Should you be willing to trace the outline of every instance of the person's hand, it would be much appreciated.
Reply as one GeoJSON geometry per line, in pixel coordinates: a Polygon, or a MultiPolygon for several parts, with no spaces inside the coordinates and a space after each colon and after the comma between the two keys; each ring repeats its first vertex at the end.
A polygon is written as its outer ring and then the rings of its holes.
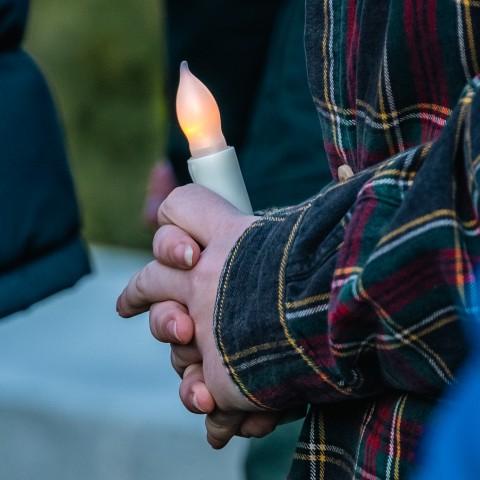
{"type": "MultiPolygon", "coordinates": [[[[193,340],[194,326],[183,305],[171,300],[152,305],[150,312],[150,322],[152,333],[161,341],[179,345],[172,348],[172,364],[179,374],[183,376],[180,395],[185,406],[191,411],[209,413],[206,422],[209,442],[216,448],[220,448],[226,444],[233,435],[261,437],[271,432],[277,425],[279,414],[270,412],[262,412],[249,414],[226,412],[218,409],[213,411],[214,401],[205,385],[202,367],[199,362],[202,354],[193,340]]],[[[179,269],[187,269],[195,266],[200,257],[200,246],[190,237],[185,235],[183,231],[175,226],[167,225],[160,229],[154,240],[154,252],[159,264],[179,269]]],[[[142,302],[131,304],[130,299],[124,304],[123,294],[118,301],[118,311],[125,316],[130,316],[145,309],[153,297],[148,293],[142,302]]],[[[225,258],[229,250],[240,234],[255,218],[251,216],[248,221],[226,223],[231,237],[231,245],[223,249],[225,258]],[[230,234],[238,230],[237,236],[230,234]]],[[[225,202],[221,202],[231,216],[239,217],[239,212],[225,202]]],[[[170,211],[168,203],[162,207],[159,217],[166,217],[170,211]]],[[[137,276],[132,283],[136,284],[136,294],[142,292],[142,288],[138,289],[141,277],[137,276]]],[[[217,221],[224,222],[221,216],[208,226],[215,233],[217,221]]],[[[201,231],[198,239],[206,238],[201,231]]],[[[214,284],[218,283],[219,269],[214,284]]],[[[192,185],[189,190],[198,188],[192,185]]],[[[211,196],[210,201],[213,195],[207,192],[207,196],[211,196]]],[[[172,218],[167,217],[167,222],[172,218]]]]}
{"type": "MultiPolygon", "coordinates": [[[[172,344],[172,365],[182,379],[180,390],[180,398],[187,409],[194,413],[206,413],[207,439],[213,448],[223,448],[233,436],[252,437],[264,437],[273,431],[279,422],[280,414],[276,412],[262,412],[245,414],[241,412],[224,412],[217,409],[213,398],[205,385],[202,366],[199,351],[196,347],[194,337],[194,324],[185,307],[173,301],[168,301],[152,305],[150,312],[150,328],[153,336],[162,342],[172,344]]],[[[162,236],[166,247],[163,251],[166,257],[160,256],[159,260],[168,263],[175,258],[175,251],[179,244],[190,245],[196,250],[196,244],[192,239],[185,237],[181,231],[169,230],[168,235],[162,236]]],[[[179,269],[184,264],[180,261],[179,269]]]]}
{"type": "MultiPolygon", "coordinates": [[[[160,207],[158,216],[159,224],[165,227],[159,231],[154,242],[154,254],[157,259],[161,254],[161,249],[166,247],[161,237],[165,235],[167,225],[170,229],[178,227],[188,234],[204,249],[194,270],[182,270],[170,267],[155,260],[134,276],[118,300],[117,307],[119,314],[125,317],[130,317],[148,310],[155,303],[172,300],[186,306],[191,317],[195,323],[195,339],[203,361],[203,372],[206,384],[220,410],[254,411],[259,410],[241,394],[227,374],[215,344],[212,325],[215,300],[219,278],[229,252],[244,231],[255,221],[257,217],[244,215],[223,199],[206,189],[196,185],[176,188],[160,207]]],[[[189,267],[190,251],[186,249],[183,254],[185,268],[189,267]]],[[[200,255],[200,251],[192,251],[192,258],[200,255]]]]}

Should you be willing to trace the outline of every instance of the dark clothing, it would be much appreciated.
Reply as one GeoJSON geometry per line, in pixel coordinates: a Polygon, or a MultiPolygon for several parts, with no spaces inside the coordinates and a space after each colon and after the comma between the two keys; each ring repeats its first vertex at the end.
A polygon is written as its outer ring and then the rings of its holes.
{"type": "Polygon", "coordinates": [[[471,79],[479,71],[480,33],[480,9],[469,2],[396,0],[381,2],[307,0],[306,41],[311,88],[320,118],[326,150],[334,176],[339,165],[348,163],[357,174],[344,184],[334,184],[300,206],[268,212],[243,235],[229,256],[220,284],[215,315],[216,342],[234,381],[251,401],[268,409],[284,409],[311,403],[289,478],[364,479],[405,478],[411,472],[427,420],[444,389],[451,384],[468,351],[462,320],[474,314],[477,284],[475,272],[480,256],[479,174],[480,147],[480,78],[471,79]]]}
{"type": "Polygon", "coordinates": [[[0,233],[0,317],[28,307],[41,299],[73,284],[90,270],[85,248],[80,237],[80,227],[78,210],[66,157],[63,136],[47,85],[33,61],[20,47],[27,16],[28,0],[0,0],[0,233]]]}
{"type": "Polygon", "coordinates": [[[255,210],[284,206],[299,203],[317,192],[332,180],[323,144],[322,134],[308,85],[304,45],[305,6],[303,1],[295,0],[288,0],[281,11],[274,31],[267,61],[265,75],[258,95],[245,146],[240,153],[241,165],[248,190],[255,210]]]}
{"type": "Polygon", "coordinates": [[[241,0],[232,2],[199,0],[190,3],[188,10],[181,2],[167,1],[168,63],[168,99],[171,127],[168,138],[167,153],[180,183],[190,183],[186,161],[189,155],[186,141],[177,124],[174,108],[176,91],[178,84],[178,68],[181,60],[188,59],[193,72],[207,84],[217,98],[222,114],[224,133],[229,144],[236,147],[242,170],[254,209],[289,205],[306,199],[331,180],[316,112],[312,102],[307,80],[303,37],[304,31],[304,2],[296,0],[271,0],[263,2],[241,0]]]}

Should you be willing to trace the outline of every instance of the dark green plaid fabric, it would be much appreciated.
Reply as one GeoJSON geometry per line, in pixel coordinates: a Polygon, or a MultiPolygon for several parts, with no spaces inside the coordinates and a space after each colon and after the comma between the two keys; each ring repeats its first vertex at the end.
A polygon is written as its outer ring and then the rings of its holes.
{"type": "Polygon", "coordinates": [[[404,479],[415,463],[418,444],[431,411],[443,390],[455,381],[455,373],[468,352],[462,323],[476,313],[475,269],[480,257],[478,188],[480,157],[480,78],[474,78],[480,49],[480,3],[461,1],[403,1],[377,2],[310,0],[307,4],[307,47],[312,91],[320,115],[326,150],[334,174],[338,165],[348,163],[357,174],[344,184],[334,184],[310,200],[295,207],[268,212],[244,234],[231,253],[222,276],[216,305],[215,330],[218,347],[232,378],[251,401],[264,408],[282,410],[305,404],[311,405],[296,452],[290,478],[363,479],[404,479]]]}

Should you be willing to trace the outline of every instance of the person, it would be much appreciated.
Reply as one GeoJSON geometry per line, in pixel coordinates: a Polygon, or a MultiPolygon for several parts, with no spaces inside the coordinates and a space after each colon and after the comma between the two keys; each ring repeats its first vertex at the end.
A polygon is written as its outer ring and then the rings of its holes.
{"type": "Polygon", "coordinates": [[[207,436],[212,446],[221,447],[234,435],[264,434],[273,428],[285,411],[309,404],[289,478],[405,478],[413,469],[425,426],[433,409],[467,355],[468,347],[461,319],[472,315],[476,292],[475,270],[479,251],[478,178],[480,102],[479,51],[480,10],[469,3],[441,0],[429,3],[410,1],[366,2],[307,0],[306,47],[311,93],[320,118],[325,149],[335,179],[348,168],[353,172],[302,204],[267,212],[259,217],[243,215],[209,190],[193,185],[176,189],[159,208],[159,228],[154,241],[154,260],[132,279],[117,301],[118,312],[126,318],[150,309],[151,330],[159,340],[172,343],[172,364],[182,377],[180,397],[189,410],[207,413],[207,436]],[[192,262],[185,263],[184,249],[192,248],[192,262]],[[459,48],[453,56],[451,46],[459,48]]]}
{"type": "Polygon", "coordinates": [[[21,48],[29,6],[29,0],[0,0],[0,137],[1,141],[0,180],[0,271],[0,318],[26,308],[50,295],[73,285],[83,276],[89,272],[89,261],[80,232],[80,219],[71,176],[68,168],[62,132],[48,88],[40,72],[30,57],[21,48]]]}
{"type": "MultiPolygon", "coordinates": [[[[226,138],[236,148],[252,204],[256,210],[298,203],[306,199],[332,180],[318,131],[318,117],[311,100],[307,79],[303,39],[305,10],[303,2],[296,0],[270,0],[265,2],[194,0],[187,9],[183,3],[169,0],[166,4],[167,59],[166,80],[168,127],[166,156],[170,161],[154,166],[150,179],[145,210],[148,223],[156,226],[158,207],[176,185],[183,185],[191,181],[187,169],[188,148],[176,118],[175,106],[180,61],[187,59],[192,68],[214,91],[220,105],[226,138]],[[218,26],[231,32],[218,42],[218,26]]],[[[264,439],[251,439],[245,463],[246,477],[255,480],[275,480],[285,476],[289,468],[289,458],[292,454],[301,428],[301,421],[286,424],[264,439]]]]}

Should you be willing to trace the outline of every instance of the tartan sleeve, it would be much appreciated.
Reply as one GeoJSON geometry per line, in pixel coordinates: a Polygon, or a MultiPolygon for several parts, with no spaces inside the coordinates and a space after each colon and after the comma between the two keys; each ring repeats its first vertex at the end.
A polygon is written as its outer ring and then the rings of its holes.
{"type": "Polygon", "coordinates": [[[468,87],[438,141],[406,151],[372,169],[360,173],[347,182],[327,189],[315,198],[297,207],[267,214],[244,234],[228,257],[219,286],[214,323],[217,345],[230,375],[242,392],[256,405],[271,409],[283,409],[306,403],[325,403],[372,396],[389,389],[409,392],[432,397],[454,381],[456,369],[464,359],[467,349],[462,320],[471,318],[476,310],[475,267],[480,257],[477,184],[480,153],[480,82],[477,77],[468,87]]]}

